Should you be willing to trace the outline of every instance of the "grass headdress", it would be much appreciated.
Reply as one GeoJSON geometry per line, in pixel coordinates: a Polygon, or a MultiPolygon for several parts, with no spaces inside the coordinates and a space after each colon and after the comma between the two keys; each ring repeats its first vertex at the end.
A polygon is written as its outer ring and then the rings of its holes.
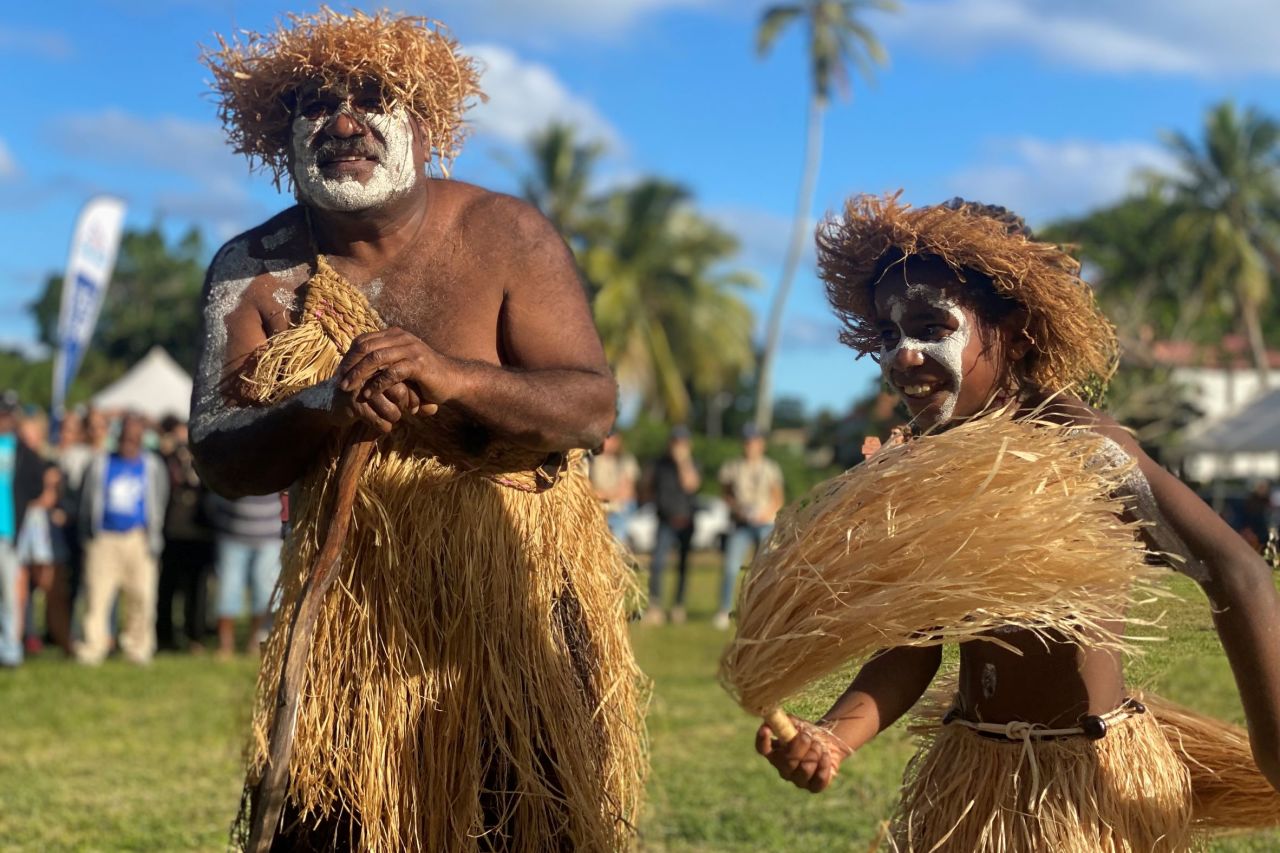
{"type": "Polygon", "coordinates": [[[946,263],[968,287],[978,275],[989,280],[996,293],[1026,310],[1024,332],[1033,346],[1020,367],[1027,380],[1050,392],[1070,387],[1089,402],[1096,402],[1114,371],[1119,353],[1115,330],[1097,306],[1092,290],[1079,276],[1079,263],[1056,245],[1035,240],[1023,223],[1007,211],[960,200],[917,209],[899,202],[896,194],[887,196],[860,195],[849,198],[840,217],[829,216],[817,230],[818,266],[832,307],[843,324],[840,340],[862,354],[879,353],[880,335],[875,323],[874,289],[889,259],[922,256],[935,257],[946,263]]]}
{"type": "Polygon", "coordinates": [[[212,87],[217,98],[219,116],[235,150],[246,155],[253,164],[270,170],[277,185],[286,173],[291,124],[297,91],[306,83],[332,84],[377,81],[381,85],[385,107],[402,106],[428,133],[434,158],[444,172],[459,150],[464,136],[462,115],[474,100],[484,98],[478,84],[479,73],[473,60],[460,54],[457,43],[439,23],[426,18],[354,11],[348,16],[323,7],[314,15],[288,15],[288,22],[269,34],[244,32],[230,43],[219,34],[217,48],[206,48],[201,59],[213,74],[212,87]]]}

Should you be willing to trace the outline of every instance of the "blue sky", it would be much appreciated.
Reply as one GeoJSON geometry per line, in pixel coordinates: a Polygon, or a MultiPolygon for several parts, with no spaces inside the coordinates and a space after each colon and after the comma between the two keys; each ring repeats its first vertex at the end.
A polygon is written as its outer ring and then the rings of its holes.
{"type": "MultiPolygon", "coordinates": [[[[1160,135],[1170,129],[1196,134],[1206,108],[1226,97],[1280,116],[1280,4],[1268,0],[906,0],[899,16],[870,13],[866,20],[881,33],[892,58],[873,86],[855,79],[852,99],[830,110],[814,215],[836,208],[850,193],[904,188],[907,200],[924,204],[959,194],[1012,207],[1036,223],[1115,200],[1133,185],[1134,170],[1169,166],[1160,135]]],[[[441,0],[393,4],[391,8],[440,18],[487,67],[483,83],[492,100],[471,116],[475,132],[453,175],[501,190],[513,190],[523,138],[553,118],[571,121],[611,146],[600,180],[610,185],[654,173],[690,186],[703,210],[739,235],[744,245],[738,264],[757,273],[762,287],[749,298],[762,316],[783,254],[800,168],[807,80],[801,40],[794,31],[766,61],[754,57],[753,27],[765,3],[752,0],[441,0]]],[[[105,191],[126,197],[133,227],[159,222],[176,232],[195,224],[219,242],[291,203],[225,148],[198,59],[198,45],[237,28],[264,30],[286,11],[312,11],[316,4],[209,0],[87,0],[57,4],[7,4],[0,26],[0,79],[7,81],[0,141],[0,343],[30,343],[36,334],[23,309],[48,273],[62,269],[75,212],[89,193],[105,191]]],[[[810,260],[797,283],[787,316],[778,392],[802,396],[813,407],[842,407],[868,389],[876,371],[840,347],[810,260]]]]}

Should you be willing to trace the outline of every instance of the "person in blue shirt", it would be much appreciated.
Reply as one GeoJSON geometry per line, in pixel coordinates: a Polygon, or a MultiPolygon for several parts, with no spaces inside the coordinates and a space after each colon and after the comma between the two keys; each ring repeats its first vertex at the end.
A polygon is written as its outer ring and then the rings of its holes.
{"type": "Polygon", "coordinates": [[[123,615],[118,645],[125,658],[140,665],[149,662],[155,650],[155,616],[158,576],[157,559],[163,547],[163,524],[168,488],[167,473],[159,456],[143,448],[144,423],[140,416],[129,414],[123,419],[116,451],[97,455],[86,471],[82,491],[80,522],[85,545],[84,592],[86,605],[83,642],[76,648],[77,659],[84,663],[99,664],[110,650],[110,612],[117,593],[121,596],[123,615]]]}
{"type": "Polygon", "coordinates": [[[21,441],[17,433],[18,421],[18,397],[13,391],[0,394],[0,666],[16,668],[23,660],[23,649],[21,640],[22,616],[21,584],[25,581],[18,558],[16,544],[28,504],[37,498],[42,488],[44,463],[35,452],[21,441]]]}

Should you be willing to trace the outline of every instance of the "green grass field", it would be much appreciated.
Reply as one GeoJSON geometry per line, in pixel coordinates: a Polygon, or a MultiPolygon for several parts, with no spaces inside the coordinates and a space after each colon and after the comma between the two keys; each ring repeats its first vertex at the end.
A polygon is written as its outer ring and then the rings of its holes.
{"type": "MultiPolygon", "coordinates": [[[[162,656],[144,670],[113,660],[97,669],[78,668],[47,652],[18,671],[0,671],[0,850],[171,851],[223,849],[240,791],[239,754],[253,687],[254,663],[246,658],[224,664],[207,657],[162,656]]],[[[690,623],[680,626],[636,626],[633,631],[638,659],[655,683],[649,718],[652,764],[649,803],[641,825],[642,849],[654,851],[866,851],[891,807],[901,772],[913,746],[896,726],[853,758],[830,791],[816,797],[787,786],[751,748],[756,722],[739,711],[715,683],[716,664],[726,635],[708,624],[718,578],[710,556],[697,561],[690,587],[690,623]]],[[[1181,598],[1164,603],[1166,639],[1130,665],[1131,682],[1237,723],[1241,711],[1202,597],[1188,582],[1172,583],[1181,598]]],[[[1215,840],[1213,851],[1280,851],[1280,833],[1215,840]]],[[[832,697],[826,695],[808,698],[808,712],[832,697]]]]}

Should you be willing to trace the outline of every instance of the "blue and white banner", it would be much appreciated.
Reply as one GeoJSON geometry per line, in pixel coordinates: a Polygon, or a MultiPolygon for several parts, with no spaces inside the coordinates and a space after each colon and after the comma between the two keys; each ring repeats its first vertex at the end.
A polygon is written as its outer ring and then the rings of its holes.
{"type": "Polygon", "coordinates": [[[61,416],[68,390],[88,347],[114,266],[121,235],[125,210],[123,201],[114,197],[98,196],[88,201],[78,217],[74,231],[62,290],[52,388],[53,410],[56,416],[61,416]]]}

